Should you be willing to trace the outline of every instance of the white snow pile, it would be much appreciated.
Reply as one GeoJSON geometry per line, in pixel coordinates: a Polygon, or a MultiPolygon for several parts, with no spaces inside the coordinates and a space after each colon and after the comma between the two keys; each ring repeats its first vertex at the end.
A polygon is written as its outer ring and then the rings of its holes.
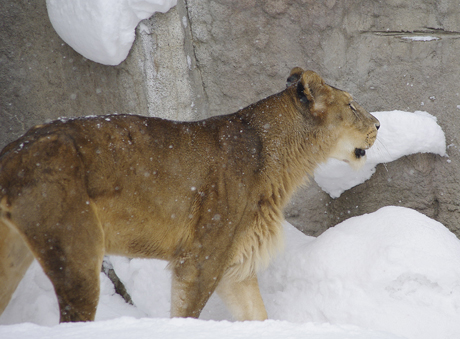
{"type": "Polygon", "coordinates": [[[111,257],[114,269],[125,284],[136,306],[128,305],[116,294],[110,281],[101,272],[102,292],[95,323],[58,324],[58,307],[51,284],[36,263],[30,268],[0,320],[0,339],[74,338],[98,339],[105,336],[113,339],[130,338],[167,338],[182,339],[205,338],[247,338],[388,339],[392,338],[425,339],[437,338],[441,339],[460,338],[460,245],[460,241],[441,224],[413,210],[400,207],[385,207],[373,213],[349,219],[328,230],[317,238],[306,236],[285,222],[286,248],[272,263],[268,270],[259,275],[261,291],[271,320],[264,322],[229,322],[231,318],[219,298],[214,295],[204,309],[200,320],[186,319],[169,319],[170,295],[170,274],[162,261],[111,257]]]}
{"type": "Polygon", "coordinates": [[[358,171],[353,170],[349,165],[341,161],[334,159],[330,159],[324,164],[318,167],[314,174],[314,178],[318,185],[333,198],[339,197],[344,191],[364,182],[370,178],[375,171],[375,167],[380,163],[387,163],[404,156],[416,153],[434,153],[442,156],[446,156],[446,145],[445,136],[435,117],[427,112],[417,111],[413,113],[395,110],[395,111],[374,112],[372,113],[380,122],[380,127],[375,144],[367,151],[367,160],[363,168],[358,171]]]}
{"type": "Polygon", "coordinates": [[[176,5],[177,0],[46,0],[50,20],[55,30],[62,39],[76,51],[86,58],[102,64],[111,65],[119,65],[127,56],[135,39],[135,29],[139,22],[150,17],[156,12],[164,13],[176,5]]]}
{"type": "Polygon", "coordinates": [[[409,338],[460,338],[460,240],[441,224],[416,211],[401,207],[388,206],[373,213],[349,219],[328,230],[314,240],[308,242],[297,230],[291,229],[286,253],[278,258],[269,270],[260,277],[266,300],[272,301],[267,307],[272,318],[298,322],[312,321],[316,323],[351,324],[364,328],[385,331],[409,338]],[[298,244],[292,243],[295,238],[298,244]]]}

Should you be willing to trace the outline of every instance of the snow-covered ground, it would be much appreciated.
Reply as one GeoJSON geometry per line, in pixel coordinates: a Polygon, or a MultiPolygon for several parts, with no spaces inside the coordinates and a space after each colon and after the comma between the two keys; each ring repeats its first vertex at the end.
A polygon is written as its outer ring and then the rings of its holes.
{"type": "MultiPolygon", "coordinates": [[[[443,225],[415,211],[400,207],[385,207],[373,213],[349,219],[328,230],[317,238],[306,236],[285,222],[286,243],[285,250],[276,257],[268,269],[259,275],[259,282],[270,320],[263,322],[231,322],[231,317],[217,296],[213,296],[203,311],[200,320],[188,319],[169,319],[170,291],[170,276],[165,261],[109,257],[113,267],[128,289],[135,306],[128,305],[116,294],[110,280],[101,272],[101,297],[95,323],[58,324],[58,308],[52,285],[36,263],[31,266],[0,321],[0,338],[76,338],[97,339],[108,336],[112,339],[131,338],[173,338],[177,339],[212,338],[257,338],[378,339],[402,338],[431,339],[460,338],[460,241],[443,225]]],[[[377,163],[391,161],[400,156],[417,152],[432,152],[445,155],[445,138],[434,118],[425,113],[383,112],[377,114],[382,126],[376,146],[377,152],[368,152],[372,169],[377,163]]],[[[336,183],[351,182],[346,175],[336,183]]],[[[366,175],[358,174],[362,183],[366,175]]],[[[326,175],[335,174],[325,169],[326,175]]]]}
{"type": "Polygon", "coordinates": [[[19,326],[10,326],[0,330],[1,339],[35,339],[39,338],[54,339],[98,339],[102,338],[119,339],[190,339],[194,338],[207,339],[251,339],[255,338],[274,339],[293,339],[297,338],[320,339],[400,339],[403,338],[391,334],[362,329],[351,326],[336,326],[325,324],[297,324],[284,321],[248,322],[233,323],[225,322],[204,321],[188,319],[148,319],[120,318],[115,320],[82,324],[62,324],[53,328],[42,327],[32,324],[26,324],[19,326]]]}

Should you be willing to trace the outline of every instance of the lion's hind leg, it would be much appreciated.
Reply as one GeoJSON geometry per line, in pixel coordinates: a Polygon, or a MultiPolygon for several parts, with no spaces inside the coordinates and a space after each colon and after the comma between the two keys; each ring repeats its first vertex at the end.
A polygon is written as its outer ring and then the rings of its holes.
{"type": "Polygon", "coordinates": [[[0,315],[1,315],[9,303],[13,294],[33,260],[32,254],[18,233],[8,226],[0,218],[0,315]]]}
{"type": "Polygon", "coordinates": [[[61,322],[94,320],[99,297],[99,276],[104,253],[104,234],[95,209],[86,189],[85,176],[85,168],[71,140],[65,136],[51,135],[31,144],[29,151],[22,156],[22,162],[17,161],[17,167],[10,169],[5,166],[5,171],[22,171],[26,174],[22,177],[16,177],[12,183],[5,186],[5,201],[8,211],[5,216],[18,231],[54,286],[59,304],[61,322]]]}
{"type": "MultiPolygon", "coordinates": [[[[99,278],[104,252],[104,246],[103,233],[96,215],[90,204],[86,204],[83,193],[73,186],[72,193],[66,191],[72,198],[66,197],[53,191],[51,200],[56,199],[53,209],[47,209],[42,213],[35,211],[33,218],[22,219],[19,213],[12,213],[14,220],[33,254],[54,286],[60,309],[60,322],[89,321],[94,320],[99,297],[100,283],[99,278]]],[[[29,198],[33,199],[33,195],[17,200],[22,200],[19,205],[29,205],[29,198]]],[[[48,187],[46,193],[51,193],[48,187]]]]}
{"type": "Polygon", "coordinates": [[[60,322],[90,321],[94,320],[99,297],[100,285],[99,277],[104,253],[104,239],[101,225],[82,184],[78,182],[72,182],[65,191],[48,183],[47,191],[49,207],[41,214],[38,210],[33,222],[22,223],[22,229],[27,239],[29,246],[46,274],[50,279],[54,286],[60,309],[60,322]]]}
{"type": "Polygon", "coordinates": [[[242,281],[239,281],[230,277],[223,277],[216,290],[217,293],[224,302],[234,318],[239,321],[250,320],[267,320],[267,313],[261,296],[257,279],[255,275],[242,281]]]}

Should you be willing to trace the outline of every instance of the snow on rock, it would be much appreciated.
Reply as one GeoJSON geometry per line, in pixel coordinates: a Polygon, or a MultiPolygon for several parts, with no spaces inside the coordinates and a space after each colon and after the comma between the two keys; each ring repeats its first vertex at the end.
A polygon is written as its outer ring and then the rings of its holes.
{"type": "Polygon", "coordinates": [[[421,111],[417,111],[413,113],[395,110],[395,111],[374,112],[372,113],[380,122],[380,127],[375,144],[367,151],[367,160],[363,167],[358,171],[353,170],[350,166],[343,162],[335,159],[329,159],[326,163],[319,166],[314,174],[314,178],[318,185],[333,198],[339,197],[344,191],[364,182],[370,178],[375,171],[375,167],[380,163],[387,163],[395,160],[403,156],[418,153],[434,153],[442,156],[446,156],[446,146],[445,135],[441,128],[437,123],[437,118],[428,113],[421,111]]]}
{"type": "Polygon", "coordinates": [[[86,58],[102,64],[111,65],[116,65],[122,62],[127,56],[135,38],[135,28],[141,20],[149,18],[156,12],[164,13],[176,5],[177,0],[46,0],[49,19],[60,37],[75,50],[86,58]]]}
{"type": "Polygon", "coordinates": [[[424,42],[436,40],[439,40],[440,38],[433,36],[403,36],[402,39],[414,41],[420,41],[424,42]]]}
{"type": "Polygon", "coordinates": [[[306,236],[285,221],[286,248],[259,277],[261,291],[271,321],[233,323],[222,302],[214,295],[203,311],[202,320],[182,319],[168,319],[170,303],[170,274],[163,261],[110,257],[113,267],[125,284],[136,306],[128,305],[116,294],[109,280],[101,273],[101,296],[95,323],[75,324],[62,324],[50,328],[21,322],[33,322],[42,325],[57,325],[58,319],[57,302],[51,285],[36,262],[29,269],[0,320],[0,338],[78,338],[97,339],[102,336],[114,339],[155,337],[180,339],[207,338],[305,338],[330,339],[346,338],[391,339],[396,338],[419,339],[441,339],[460,338],[460,241],[441,224],[413,210],[401,207],[384,207],[376,212],[349,219],[328,230],[317,238],[306,236]],[[156,318],[138,319],[147,316],[156,318]]]}

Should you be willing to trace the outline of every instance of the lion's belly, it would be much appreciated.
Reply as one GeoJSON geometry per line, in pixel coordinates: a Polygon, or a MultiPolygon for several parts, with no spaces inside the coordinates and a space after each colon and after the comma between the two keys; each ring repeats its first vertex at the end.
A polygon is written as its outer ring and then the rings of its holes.
{"type": "Polygon", "coordinates": [[[152,199],[137,199],[133,197],[125,197],[121,196],[116,197],[96,199],[95,203],[101,225],[103,229],[105,238],[105,249],[107,254],[114,254],[132,257],[157,258],[168,260],[172,257],[179,244],[188,238],[190,230],[191,204],[189,199],[174,199],[170,200],[152,199]]]}

